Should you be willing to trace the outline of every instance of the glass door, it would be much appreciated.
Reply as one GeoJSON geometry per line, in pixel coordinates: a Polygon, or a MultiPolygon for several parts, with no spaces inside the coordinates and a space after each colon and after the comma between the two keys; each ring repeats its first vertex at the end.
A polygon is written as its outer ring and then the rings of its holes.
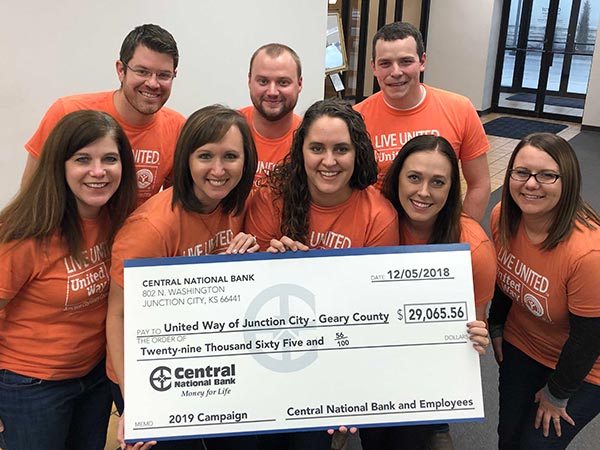
{"type": "Polygon", "coordinates": [[[562,119],[581,122],[586,95],[600,12],[600,0],[512,0],[508,9],[504,13],[494,95],[494,109],[498,111],[530,116],[562,119]]]}

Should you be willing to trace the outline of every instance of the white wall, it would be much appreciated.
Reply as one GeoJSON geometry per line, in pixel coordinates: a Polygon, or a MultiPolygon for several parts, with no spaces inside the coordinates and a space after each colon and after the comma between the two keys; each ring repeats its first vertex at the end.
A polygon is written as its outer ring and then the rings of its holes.
{"type": "MultiPolygon", "coordinates": [[[[595,53],[592,62],[586,99],[582,124],[595,127],[600,128],[600,32],[598,32],[595,44],[595,53]]],[[[597,28],[600,29],[600,20],[597,28]]]]}
{"type": "Polygon", "coordinates": [[[0,28],[0,52],[4,62],[0,87],[0,178],[4,187],[0,192],[0,208],[17,192],[26,156],[23,146],[35,130],[45,111],[56,98],[75,93],[106,91],[119,87],[114,65],[123,39],[136,25],[155,22],[171,32],[177,41],[180,53],[180,62],[171,97],[167,105],[187,116],[201,106],[218,102],[236,108],[249,104],[247,77],[250,56],[259,45],[276,41],[289,45],[297,51],[302,60],[304,85],[296,112],[302,114],[310,104],[323,97],[324,63],[327,4],[324,0],[263,0],[259,2],[242,0],[107,0],[99,1],[65,0],[24,0],[7,3],[3,9],[3,24],[0,28]]]}
{"type": "Polygon", "coordinates": [[[501,15],[502,0],[432,0],[431,5],[427,43],[427,56],[424,83],[464,95],[471,100],[477,110],[484,110],[491,107],[495,63],[501,15]]]}
{"type": "MultiPolygon", "coordinates": [[[[444,89],[460,93],[468,97],[478,111],[482,111],[491,107],[494,74],[502,9],[502,0],[432,0],[428,35],[426,68],[424,78],[425,83],[444,89]]],[[[600,128],[600,32],[597,37],[582,124],[600,128]]]]}

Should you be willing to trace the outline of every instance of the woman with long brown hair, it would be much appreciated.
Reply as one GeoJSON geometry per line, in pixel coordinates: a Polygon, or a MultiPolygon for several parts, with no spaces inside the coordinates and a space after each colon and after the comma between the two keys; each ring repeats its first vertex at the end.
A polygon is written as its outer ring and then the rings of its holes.
{"type": "Polygon", "coordinates": [[[94,111],[79,111],[66,115],[50,133],[35,172],[16,197],[0,214],[0,418],[4,428],[0,435],[0,447],[6,450],[70,449],[77,448],[103,450],[112,400],[105,370],[105,326],[111,257],[110,250],[115,234],[135,205],[137,190],[132,151],[124,132],[110,115],[94,111]]]}

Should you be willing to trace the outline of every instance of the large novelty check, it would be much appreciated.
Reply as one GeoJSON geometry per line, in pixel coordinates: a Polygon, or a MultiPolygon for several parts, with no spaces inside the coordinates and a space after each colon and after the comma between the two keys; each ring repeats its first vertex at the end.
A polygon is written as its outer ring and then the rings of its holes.
{"type": "Polygon", "coordinates": [[[445,421],[483,420],[483,410],[479,358],[468,339],[465,323],[475,319],[470,253],[467,244],[317,251],[273,255],[213,256],[125,261],[125,434],[127,441],[264,432],[286,429],[320,429],[342,425],[400,424],[445,421]]]}

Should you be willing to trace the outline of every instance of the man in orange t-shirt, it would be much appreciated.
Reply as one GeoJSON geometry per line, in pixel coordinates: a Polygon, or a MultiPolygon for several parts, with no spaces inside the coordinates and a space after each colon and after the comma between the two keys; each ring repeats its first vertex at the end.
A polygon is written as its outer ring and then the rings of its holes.
{"type": "Polygon", "coordinates": [[[121,87],[115,91],[70,96],[58,99],[47,111],[37,130],[25,146],[29,154],[21,183],[27,182],[32,175],[42,150],[43,145],[49,133],[60,119],[70,112],[87,109],[98,110],[108,113],[121,125],[130,141],[134,153],[138,183],[138,205],[142,203],[155,194],[164,186],[168,186],[170,182],[175,146],[180,130],[186,119],[180,114],[163,106],[170,96],[173,80],[176,75],[179,56],[176,42],[169,32],[156,25],[142,25],[130,32],[123,42],[116,68],[121,87]]]}
{"type": "Polygon", "coordinates": [[[252,105],[243,108],[239,111],[245,116],[250,126],[258,155],[258,165],[254,184],[270,170],[289,153],[294,133],[301,121],[301,117],[295,114],[294,111],[302,85],[301,65],[300,58],[294,50],[284,44],[273,43],[262,46],[255,51],[251,58],[248,76],[248,83],[252,105]]]}
{"type": "Polygon", "coordinates": [[[424,85],[420,81],[420,75],[424,71],[426,55],[421,34],[414,26],[404,22],[397,22],[383,26],[374,36],[371,66],[381,90],[354,107],[364,118],[375,149],[380,171],[379,185],[395,156],[406,142],[416,136],[427,134],[442,136],[451,143],[460,161],[463,175],[467,183],[467,189],[463,204],[463,211],[478,221],[483,218],[490,195],[490,181],[486,153],[490,147],[480,120],[474,107],[466,97],[424,85]]]}

